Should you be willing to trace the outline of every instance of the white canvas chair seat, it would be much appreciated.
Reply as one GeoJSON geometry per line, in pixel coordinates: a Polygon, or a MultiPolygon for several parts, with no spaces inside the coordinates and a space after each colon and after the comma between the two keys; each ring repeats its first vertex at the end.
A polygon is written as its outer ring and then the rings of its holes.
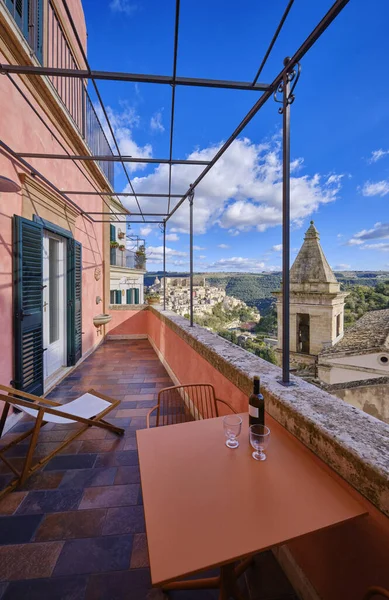
{"type": "MultiPolygon", "coordinates": [[[[86,393],[78,398],[64,405],[56,406],[56,411],[89,419],[94,417],[101,412],[110,406],[110,403],[90,393],[86,393]]],[[[59,424],[67,424],[74,423],[77,421],[62,417],[45,412],[44,421],[59,424]]],[[[39,410],[19,405],[16,404],[15,407],[35,418],[37,417],[39,410]]]]}

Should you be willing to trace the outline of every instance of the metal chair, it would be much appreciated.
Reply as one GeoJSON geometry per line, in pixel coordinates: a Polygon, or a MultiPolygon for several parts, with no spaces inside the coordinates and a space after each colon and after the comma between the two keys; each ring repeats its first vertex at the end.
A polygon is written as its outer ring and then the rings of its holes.
{"type": "Polygon", "coordinates": [[[233,413],[237,413],[229,403],[216,397],[215,390],[212,384],[185,384],[187,385],[174,386],[161,389],[158,395],[158,404],[151,409],[147,415],[147,427],[150,428],[150,418],[153,412],[157,409],[156,422],[156,426],[175,424],[191,421],[219,417],[218,403],[225,404],[233,413]]]}
{"type": "Polygon", "coordinates": [[[366,594],[364,595],[363,600],[370,600],[370,599],[378,596],[389,599],[389,591],[377,586],[376,586],[369,588],[366,594]]]}

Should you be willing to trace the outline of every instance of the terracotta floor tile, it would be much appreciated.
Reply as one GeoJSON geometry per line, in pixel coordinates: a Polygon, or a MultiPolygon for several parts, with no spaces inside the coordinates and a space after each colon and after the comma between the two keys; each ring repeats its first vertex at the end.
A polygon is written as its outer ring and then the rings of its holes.
{"type": "Polygon", "coordinates": [[[28,600],[83,600],[85,596],[85,592],[88,579],[86,576],[81,575],[79,576],[65,577],[11,582],[8,587],[3,597],[0,596],[1,600],[17,600],[21,599],[28,600]]]}
{"type": "Polygon", "coordinates": [[[54,571],[54,576],[81,574],[102,572],[117,571],[129,568],[132,545],[132,535],[122,535],[120,536],[108,536],[66,541],[54,571]]]}
{"type": "MultiPolygon", "coordinates": [[[[41,541],[62,540],[74,538],[87,538],[101,535],[102,529],[106,514],[106,509],[98,509],[94,510],[76,511],[49,514],[44,517],[35,536],[35,541],[41,541]]],[[[123,531],[118,533],[124,533],[123,531]]]]}
{"type": "Polygon", "coordinates": [[[146,534],[144,533],[138,533],[134,535],[132,552],[130,566],[131,569],[135,569],[144,568],[149,566],[149,559],[147,543],[146,534]]]}
{"type": "Polygon", "coordinates": [[[129,506],[114,508],[109,508],[107,511],[102,533],[105,535],[132,533],[141,533],[145,531],[145,523],[143,506],[135,505],[137,506],[129,506]]]}
{"type": "Polygon", "coordinates": [[[122,467],[118,467],[117,470],[114,481],[115,485],[123,484],[136,483],[140,483],[140,470],[138,466],[126,466],[122,467]]]}
{"type": "Polygon", "coordinates": [[[32,579],[50,577],[64,544],[63,542],[49,542],[47,543],[40,543],[5,546],[0,547],[0,581],[8,581],[24,579],[32,579]]]}
{"type": "Polygon", "coordinates": [[[38,471],[31,476],[20,488],[22,490],[43,490],[56,489],[61,482],[64,476],[64,471],[38,471]]]}
{"type": "Polygon", "coordinates": [[[93,453],[114,452],[122,449],[123,443],[123,437],[117,435],[115,439],[111,439],[109,440],[105,439],[87,440],[82,442],[79,452],[80,454],[85,453],[93,453]]]}
{"type": "Polygon", "coordinates": [[[10,493],[0,500],[0,515],[12,515],[17,509],[26,496],[27,492],[16,491],[10,493]]]}
{"type": "Polygon", "coordinates": [[[139,490],[140,488],[139,484],[126,484],[122,485],[90,488],[85,489],[82,499],[79,505],[80,510],[92,508],[125,506],[136,505],[138,501],[139,490]]]}
{"type": "Polygon", "coordinates": [[[149,411],[147,408],[137,408],[133,407],[135,408],[125,409],[119,409],[117,412],[117,418],[126,417],[143,417],[147,415],[149,411]]]}
{"type": "Polygon", "coordinates": [[[139,462],[138,457],[138,453],[135,451],[129,450],[112,453],[98,454],[94,467],[97,468],[101,467],[118,466],[131,466],[138,465],[139,462]]]}
{"type": "Polygon", "coordinates": [[[137,450],[137,445],[136,438],[134,437],[130,437],[126,439],[125,440],[123,449],[124,451],[131,450],[137,450]]]}
{"type": "Polygon", "coordinates": [[[38,491],[30,491],[17,510],[15,514],[32,514],[54,512],[61,512],[65,510],[76,510],[82,496],[82,490],[74,489],[70,490],[64,489],[60,490],[38,491]]]}
{"type": "Polygon", "coordinates": [[[95,454],[89,454],[73,455],[58,455],[51,459],[44,469],[45,471],[52,470],[84,469],[93,467],[96,461],[97,455],[95,454]]]}
{"type": "Polygon", "coordinates": [[[105,574],[93,575],[89,578],[86,595],[86,600],[145,600],[150,597],[156,600],[163,600],[164,596],[160,594],[157,590],[152,590],[150,575],[148,569],[132,570],[105,574]],[[152,596],[148,596],[152,591],[152,596]]]}
{"type": "Polygon", "coordinates": [[[13,515],[15,516],[0,517],[0,545],[13,544],[22,544],[31,540],[42,519],[42,515],[13,515]]]}
{"type": "MultiPolygon", "coordinates": [[[[95,428],[90,428],[83,432],[77,439],[81,441],[88,440],[98,440],[106,438],[107,430],[99,428],[93,427],[95,428]]],[[[111,435],[116,435],[111,433],[110,431],[111,435]]]]}

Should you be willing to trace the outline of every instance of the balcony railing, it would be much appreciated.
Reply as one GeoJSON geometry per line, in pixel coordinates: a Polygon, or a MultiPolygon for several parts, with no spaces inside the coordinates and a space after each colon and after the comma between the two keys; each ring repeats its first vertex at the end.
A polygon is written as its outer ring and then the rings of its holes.
{"type": "Polygon", "coordinates": [[[117,248],[110,248],[110,264],[113,266],[128,268],[132,269],[136,268],[136,258],[135,253],[129,250],[120,250],[117,248]]]}
{"type": "MultiPolygon", "coordinates": [[[[92,155],[109,155],[113,154],[106,136],[86,87],[86,83],[83,79],[52,76],[50,79],[73,121],[88,145],[92,155]]],[[[51,1],[49,1],[47,15],[47,42],[46,63],[47,67],[74,69],[78,68],[77,64],[51,1]]],[[[114,186],[114,162],[98,162],[99,166],[109,181],[112,187],[114,186]]]]}

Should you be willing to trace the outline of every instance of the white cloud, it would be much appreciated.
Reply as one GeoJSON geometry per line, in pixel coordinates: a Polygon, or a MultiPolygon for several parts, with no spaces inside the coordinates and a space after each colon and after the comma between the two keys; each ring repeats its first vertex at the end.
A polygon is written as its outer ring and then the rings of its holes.
{"type": "Polygon", "coordinates": [[[221,259],[207,265],[207,270],[224,271],[236,271],[251,272],[274,271],[280,270],[280,267],[276,266],[267,266],[264,262],[254,258],[232,257],[231,258],[221,259]]]}
{"type": "Polygon", "coordinates": [[[389,252],[389,243],[388,243],[380,242],[382,243],[366,244],[364,245],[360,248],[364,250],[366,249],[371,250],[376,250],[384,252],[389,252]]]}
{"type": "Polygon", "coordinates": [[[203,247],[196,245],[195,245],[194,244],[193,249],[197,251],[205,250],[207,248],[203,247]]]}
{"type": "Polygon", "coordinates": [[[128,0],[111,0],[109,6],[112,11],[118,13],[123,13],[129,16],[133,14],[137,9],[138,8],[136,4],[134,4],[128,0]]]}
{"type": "MultiPolygon", "coordinates": [[[[270,227],[280,225],[282,221],[282,168],[280,144],[277,138],[262,144],[255,144],[247,138],[242,138],[235,141],[207,175],[196,189],[194,203],[194,227],[196,233],[204,233],[215,223],[228,230],[231,235],[256,227],[260,232],[270,227]]],[[[341,184],[341,175],[324,176],[317,173],[313,175],[300,175],[294,174],[291,178],[291,216],[293,225],[300,225],[305,218],[318,209],[320,205],[336,200],[341,184]]],[[[160,165],[150,174],[143,177],[136,177],[133,181],[135,189],[140,192],[158,193],[168,185],[168,165],[160,165]]],[[[172,169],[172,193],[183,193],[202,171],[202,167],[195,165],[174,165],[172,169]]],[[[189,216],[188,202],[184,202],[171,218],[172,225],[177,232],[188,232],[189,216]]],[[[191,153],[187,158],[211,161],[221,144],[203,149],[198,149],[191,153]]],[[[158,212],[159,201],[151,198],[143,201],[143,208],[149,212],[158,212]]],[[[294,171],[302,169],[303,159],[296,159],[294,171]]],[[[126,204],[129,209],[134,208],[134,201],[128,198],[126,204]]]]}
{"type": "Polygon", "coordinates": [[[150,226],[140,227],[140,234],[145,237],[149,235],[151,233],[152,229],[152,227],[150,226]]]}
{"type": "Polygon", "coordinates": [[[335,270],[346,270],[351,269],[351,265],[342,263],[337,265],[336,265],[332,268],[335,270]]]}
{"type": "MultiPolygon", "coordinates": [[[[148,246],[146,250],[147,257],[150,261],[154,262],[163,261],[163,245],[155,247],[156,246],[148,246]]],[[[166,248],[166,258],[177,257],[187,257],[187,252],[180,251],[167,247],[166,248]]]]}
{"type": "Polygon", "coordinates": [[[339,239],[343,237],[343,234],[338,233],[337,236],[338,240],[339,239]]]}
{"type": "Polygon", "coordinates": [[[374,224],[373,228],[366,230],[366,229],[356,233],[349,241],[348,239],[347,245],[353,246],[358,245],[362,246],[366,241],[378,239],[389,239],[389,223],[384,223],[378,222],[374,224]]]}
{"type": "Polygon", "coordinates": [[[235,237],[241,234],[240,233],[238,230],[230,229],[229,231],[228,229],[228,233],[233,237],[235,237]]]}
{"type": "MultiPolygon", "coordinates": [[[[121,103],[121,111],[114,110],[109,106],[107,106],[107,113],[117,141],[120,149],[121,154],[142,158],[152,158],[152,147],[149,143],[142,146],[138,145],[133,138],[133,130],[140,125],[140,119],[134,108],[125,103],[121,103]]],[[[111,147],[116,155],[116,147],[100,106],[95,104],[95,109],[111,147]]],[[[147,165],[140,163],[131,163],[129,162],[125,164],[130,172],[144,170],[147,165]]],[[[136,202],[134,204],[137,210],[136,202]]],[[[160,212],[159,210],[154,212],[160,212]]]]}
{"type": "Polygon", "coordinates": [[[151,118],[150,123],[150,127],[153,132],[163,133],[165,130],[165,128],[162,123],[162,111],[157,111],[151,118]]]}
{"type": "Polygon", "coordinates": [[[169,241],[174,242],[179,240],[179,236],[175,233],[170,233],[172,234],[166,234],[166,240],[169,241]]]}
{"type": "Polygon", "coordinates": [[[373,151],[372,150],[371,156],[368,160],[369,163],[374,163],[381,159],[382,158],[387,155],[389,155],[389,150],[386,150],[381,149],[373,151]]]}
{"type": "Polygon", "coordinates": [[[222,243],[223,244],[219,244],[218,247],[222,249],[226,249],[230,248],[230,246],[226,244],[222,243]]]}
{"type": "Polygon", "coordinates": [[[277,244],[272,247],[272,251],[279,252],[283,251],[282,250],[282,246],[283,248],[282,244],[277,244]]]}
{"type": "Polygon", "coordinates": [[[198,258],[202,260],[206,258],[206,256],[204,255],[199,255],[199,257],[198,258]]]}
{"type": "Polygon", "coordinates": [[[365,182],[361,189],[362,195],[366,197],[378,196],[383,197],[389,193],[389,180],[382,180],[374,183],[369,181],[365,182]]]}

